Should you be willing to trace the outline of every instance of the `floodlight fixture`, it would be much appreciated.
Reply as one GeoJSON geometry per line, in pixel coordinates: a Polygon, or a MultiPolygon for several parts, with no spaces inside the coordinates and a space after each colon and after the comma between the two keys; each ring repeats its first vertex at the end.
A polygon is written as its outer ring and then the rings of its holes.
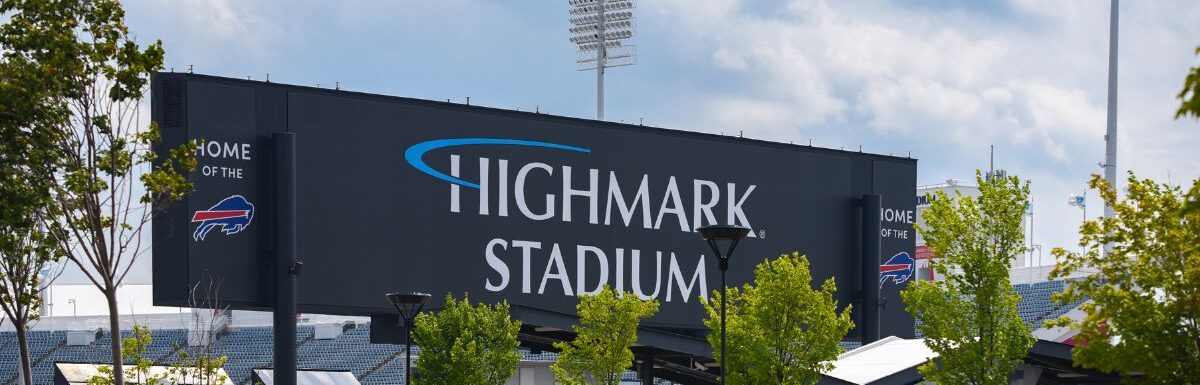
{"type": "MultiPolygon", "coordinates": [[[[586,44],[579,44],[580,53],[583,54],[594,55],[594,53],[586,52],[587,51],[591,51],[599,49],[600,45],[599,43],[590,43],[586,44]]],[[[609,58],[611,61],[612,55],[611,49],[619,47],[622,47],[619,41],[608,41],[604,43],[605,48],[611,50],[607,53],[609,54],[609,58]]],[[[629,45],[624,47],[630,47],[629,45]]]]}
{"type": "MultiPolygon", "coordinates": [[[[595,37],[601,27],[597,24],[592,23],[588,24],[569,27],[569,31],[575,34],[571,39],[573,43],[577,38],[589,37],[595,37]]],[[[606,19],[605,30],[610,33],[618,31],[627,32],[631,35],[634,22],[628,19],[624,20],[618,20],[606,19]]]]}
{"type": "Polygon", "coordinates": [[[569,41],[575,44],[579,51],[576,62],[578,71],[597,70],[597,120],[604,120],[604,73],[607,68],[636,64],[636,47],[624,43],[636,35],[636,24],[632,9],[637,6],[633,0],[568,0],[571,14],[569,31],[571,35],[569,41]]]}

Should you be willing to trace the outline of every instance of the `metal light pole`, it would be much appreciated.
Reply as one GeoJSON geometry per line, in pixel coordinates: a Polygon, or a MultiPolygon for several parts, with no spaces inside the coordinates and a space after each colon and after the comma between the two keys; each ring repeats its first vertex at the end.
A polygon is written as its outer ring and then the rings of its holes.
{"type": "Polygon", "coordinates": [[[387,294],[386,296],[397,310],[405,328],[406,362],[405,368],[406,372],[405,380],[405,384],[411,384],[411,332],[413,321],[430,297],[430,294],[415,292],[397,292],[387,294]]]}
{"type": "Polygon", "coordinates": [[[604,120],[604,83],[605,61],[606,51],[605,47],[606,35],[606,23],[605,14],[606,4],[604,4],[604,0],[600,0],[597,7],[598,22],[596,24],[597,30],[595,34],[598,40],[598,46],[596,59],[597,91],[597,120],[604,120]]]}
{"type": "Polygon", "coordinates": [[[597,120],[604,120],[604,75],[606,68],[636,64],[636,46],[623,45],[624,41],[633,37],[635,30],[634,18],[631,10],[636,6],[633,0],[569,0],[571,17],[569,30],[572,34],[570,41],[576,44],[579,50],[577,61],[577,70],[582,71],[595,69],[597,73],[597,120]]]}
{"type": "MultiPolygon", "coordinates": [[[[1110,42],[1108,72],[1107,130],[1105,135],[1106,143],[1106,157],[1103,165],[1105,173],[1105,179],[1114,190],[1119,191],[1117,187],[1117,73],[1118,32],[1119,0],[1111,0],[1110,21],[1110,42]]],[[[1104,217],[1113,218],[1115,214],[1113,207],[1106,203],[1104,209],[1104,217]]],[[[1111,252],[1111,244],[1105,244],[1103,248],[1105,257],[1111,252]]]]}
{"type": "Polygon", "coordinates": [[[721,273],[721,284],[720,288],[721,304],[721,344],[720,348],[721,366],[721,385],[726,384],[727,364],[728,358],[726,354],[726,304],[727,300],[726,291],[726,272],[728,268],[728,263],[738,243],[748,235],[750,229],[733,225],[711,225],[696,229],[708,243],[717,257],[719,262],[718,266],[721,273]],[[729,246],[725,253],[720,252],[719,242],[728,242],[729,246]]]}
{"type": "Polygon", "coordinates": [[[1032,200],[1026,202],[1025,207],[1025,215],[1028,219],[1028,232],[1026,235],[1028,242],[1028,266],[1034,266],[1034,226],[1034,212],[1032,206],[1032,200]]]}
{"type": "MultiPolygon", "coordinates": [[[[1087,221],[1087,211],[1086,194],[1086,190],[1084,190],[1084,194],[1080,195],[1071,194],[1067,204],[1077,207],[1081,209],[1082,216],[1082,220],[1081,225],[1087,221]]],[[[1105,251],[1105,255],[1107,255],[1107,251],[1105,251]]]]}

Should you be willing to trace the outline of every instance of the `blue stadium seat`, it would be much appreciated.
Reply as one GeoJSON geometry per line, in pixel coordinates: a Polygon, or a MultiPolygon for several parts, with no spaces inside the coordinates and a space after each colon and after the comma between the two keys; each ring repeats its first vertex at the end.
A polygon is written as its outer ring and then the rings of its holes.
{"type": "MultiPolygon", "coordinates": [[[[390,385],[404,383],[404,362],[403,347],[399,345],[370,344],[370,325],[363,324],[350,328],[336,338],[319,340],[314,338],[314,326],[301,325],[297,328],[298,354],[298,368],[305,369],[351,371],[366,385],[390,385]]],[[[273,336],[271,327],[230,328],[217,338],[211,346],[211,353],[228,357],[225,369],[233,382],[240,385],[249,383],[252,369],[273,366],[273,336]]],[[[45,356],[33,369],[36,384],[51,383],[53,379],[53,362],[81,362],[110,363],[109,347],[112,340],[108,332],[101,333],[93,344],[82,346],[69,346],[65,344],[66,332],[37,330],[29,333],[30,347],[34,358],[45,356]]],[[[1050,281],[1012,286],[1021,298],[1017,312],[1035,329],[1046,321],[1060,316],[1077,307],[1079,302],[1062,305],[1050,301],[1051,294],[1065,290],[1065,281],[1050,281]]],[[[152,331],[153,340],[143,355],[161,365],[168,365],[177,361],[177,351],[182,348],[194,353],[200,348],[187,347],[187,331],[182,328],[152,331]]],[[[15,334],[11,332],[0,332],[0,381],[15,379],[19,351],[15,334]]],[[[523,349],[519,350],[525,362],[555,362],[558,354],[551,352],[533,353],[523,349]]],[[[842,342],[843,349],[852,350],[861,346],[857,341],[842,342]]],[[[637,381],[636,373],[628,372],[622,378],[626,381],[637,381]]],[[[128,337],[131,331],[122,331],[122,337],[128,337]]],[[[419,353],[419,348],[414,347],[414,359],[419,353]]]]}

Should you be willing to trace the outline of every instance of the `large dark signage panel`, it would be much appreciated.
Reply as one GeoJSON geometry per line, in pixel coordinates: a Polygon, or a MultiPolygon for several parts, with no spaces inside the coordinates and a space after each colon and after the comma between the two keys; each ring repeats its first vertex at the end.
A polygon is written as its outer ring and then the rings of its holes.
{"type": "MultiPolygon", "coordinates": [[[[661,310],[648,325],[702,329],[702,299],[718,287],[721,278],[711,252],[693,229],[704,225],[732,223],[752,228],[751,237],[739,245],[728,273],[731,286],[748,282],[757,263],[795,250],[808,255],[817,278],[836,277],[841,303],[854,303],[860,286],[861,196],[872,193],[883,195],[882,262],[900,267],[894,255],[913,252],[912,220],[916,165],[914,160],[426,101],[188,75],[162,74],[155,79],[155,118],[167,117],[165,85],[182,82],[186,89],[186,139],[220,143],[202,151],[196,192],[186,200],[187,212],[175,209],[155,219],[187,230],[160,237],[156,227],[155,280],[185,275],[187,282],[172,282],[174,289],[156,290],[156,304],[181,305],[180,288],[215,275],[222,283],[219,299],[236,308],[267,307],[270,227],[269,134],[276,131],[293,131],[297,142],[298,258],[306,264],[298,282],[299,311],[362,315],[394,312],[383,294],[395,291],[424,291],[439,299],[447,292],[570,314],[579,295],[597,291],[604,283],[631,294],[660,300],[661,310]],[[203,173],[204,166],[240,169],[203,173]]],[[[882,329],[885,335],[911,336],[912,323],[895,292],[911,278],[911,268],[881,267],[882,281],[865,283],[867,289],[880,288],[884,301],[882,329]]]]}
{"type": "Polygon", "coordinates": [[[873,162],[873,187],[876,193],[882,195],[881,230],[880,282],[879,287],[881,301],[883,305],[880,309],[880,323],[881,336],[894,335],[904,337],[913,337],[913,318],[905,309],[900,296],[900,292],[910,280],[916,280],[915,255],[915,210],[916,200],[914,194],[903,195],[911,188],[907,185],[915,182],[915,165],[892,162],[877,162],[873,162]]]}

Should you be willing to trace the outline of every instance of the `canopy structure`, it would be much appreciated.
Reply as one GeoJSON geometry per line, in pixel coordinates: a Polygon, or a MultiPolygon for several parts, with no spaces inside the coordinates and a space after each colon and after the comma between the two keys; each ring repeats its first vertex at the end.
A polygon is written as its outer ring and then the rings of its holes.
{"type": "MultiPolygon", "coordinates": [[[[345,371],[298,370],[296,376],[296,385],[361,385],[360,381],[356,378],[352,371],[345,371]]],[[[255,384],[260,383],[264,385],[274,385],[274,377],[272,369],[253,369],[252,374],[255,384]]]]}
{"type": "MultiPolygon", "coordinates": [[[[99,367],[111,365],[103,364],[57,362],[55,366],[54,385],[86,385],[92,377],[100,375],[99,367]]],[[[211,379],[202,379],[192,373],[195,371],[188,371],[172,373],[168,366],[151,366],[148,370],[147,377],[156,378],[166,376],[168,383],[179,385],[207,384],[216,385],[234,385],[224,369],[218,368],[216,374],[217,378],[224,378],[225,382],[217,382],[211,379]]],[[[126,381],[130,383],[137,383],[137,378],[127,377],[126,381]]]]}
{"type": "Polygon", "coordinates": [[[1073,344],[1041,340],[1037,340],[1025,357],[1025,364],[1018,369],[1024,384],[1085,384],[1114,385],[1121,383],[1120,376],[1114,373],[1106,373],[1078,367],[1074,363],[1071,351],[1073,344]]]}
{"type": "MultiPolygon", "coordinates": [[[[841,355],[834,363],[834,368],[822,375],[819,385],[906,385],[919,383],[925,380],[917,370],[918,366],[931,359],[937,359],[938,355],[926,346],[923,339],[903,339],[895,337],[889,337],[841,355]]],[[[1022,385],[1045,384],[1061,385],[1074,384],[1090,384],[1115,385],[1120,383],[1120,377],[1116,374],[1075,367],[1071,353],[1072,344],[1043,340],[1037,340],[1026,355],[1023,364],[1018,366],[1010,376],[1011,383],[1022,385]]]]}
{"type": "Polygon", "coordinates": [[[843,354],[833,364],[835,368],[823,374],[819,384],[824,385],[844,385],[848,384],[861,385],[905,385],[919,382],[924,379],[917,371],[917,366],[938,356],[926,346],[923,339],[903,339],[892,335],[880,340],[843,354]]]}

